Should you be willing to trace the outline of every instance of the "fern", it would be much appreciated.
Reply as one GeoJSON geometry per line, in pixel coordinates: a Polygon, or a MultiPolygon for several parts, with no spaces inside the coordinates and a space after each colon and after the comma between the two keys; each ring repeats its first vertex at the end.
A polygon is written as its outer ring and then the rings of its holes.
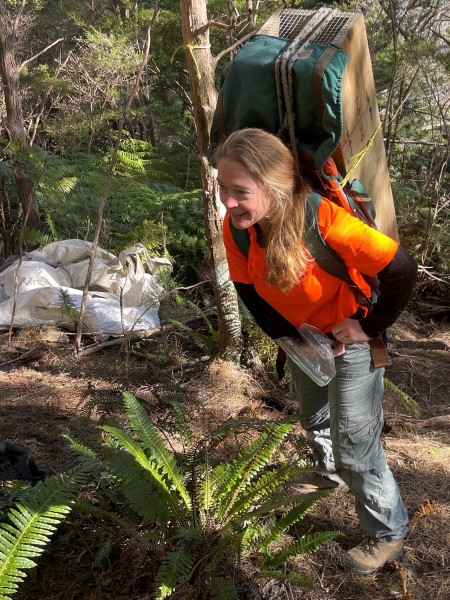
{"type": "Polygon", "coordinates": [[[114,427],[105,425],[101,427],[108,435],[107,439],[111,443],[113,440],[128,453],[140,467],[151,475],[159,489],[159,493],[164,495],[169,505],[173,515],[180,523],[183,521],[184,511],[179,505],[178,498],[172,489],[171,482],[167,480],[163,473],[161,473],[159,464],[153,460],[147,457],[142,447],[130,436],[126,432],[114,427]]]}
{"type": "Polygon", "coordinates": [[[142,518],[144,523],[160,522],[160,526],[165,528],[173,516],[173,511],[170,510],[173,501],[168,491],[156,483],[151,474],[134,460],[126,451],[105,448],[104,453],[106,466],[121,481],[120,490],[129,504],[142,518]]]}
{"type": "Polygon", "coordinates": [[[295,506],[281,517],[267,535],[260,540],[261,547],[265,547],[273,543],[278,542],[281,537],[288,529],[299,521],[316,505],[319,500],[328,494],[328,492],[320,491],[322,492],[314,492],[307,495],[303,502],[301,502],[295,506]]]}
{"type": "Polygon", "coordinates": [[[59,305],[62,313],[67,316],[73,325],[76,326],[79,318],[79,312],[68,291],[63,288],[59,288],[58,293],[59,305]]]}
{"type": "Polygon", "coordinates": [[[259,572],[257,576],[260,577],[275,579],[282,581],[285,581],[298,586],[311,588],[314,585],[310,578],[301,575],[295,572],[290,572],[286,573],[282,571],[272,570],[266,570],[264,569],[259,572]]]}
{"type": "MultiPolygon", "coordinates": [[[[293,470],[289,467],[269,466],[292,427],[291,423],[267,423],[258,437],[241,449],[237,457],[230,461],[220,460],[220,446],[226,435],[238,429],[255,427],[255,420],[229,420],[203,438],[182,458],[167,449],[159,432],[137,400],[129,393],[123,394],[126,425],[100,425],[103,434],[103,461],[93,461],[89,451],[69,437],[69,441],[84,463],[95,466],[99,497],[92,511],[93,515],[124,528],[144,544],[158,542],[159,552],[163,557],[157,572],[155,598],[166,599],[188,580],[196,588],[207,585],[211,598],[235,598],[237,593],[232,582],[222,576],[225,564],[232,566],[250,554],[259,553],[263,568],[277,576],[276,568],[296,553],[311,551],[337,534],[328,532],[303,538],[280,549],[281,536],[302,518],[324,494],[320,493],[303,496],[287,496],[283,489],[293,470]],[[279,551],[273,555],[272,548],[276,543],[279,551]],[[275,510],[282,514],[274,518],[275,510]]],[[[176,403],[176,419],[183,431],[187,428],[181,404],[176,403]]],[[[87,510],[86,501],[79,501],[80,509],[87,510]]],[[[184,439],[189,444],[190,430],[184,439]]],[[[287,580],[296,578],[288,574],[287,580]]]]}
{"type": "Polygon", "coordinates": [[[238,595],[235,587],[232,581],[223,577],[215,577],[208,582],[208,587],[210,591],[211,595],[211,600],[238,600],[238,595]]]}
{"type": "Polygon", "coordinates": [[[178,585],[187,579],[192,568],[192,558],[191,554],[183,549],[173,552],[167,553],[160,568],[156,576],[156,581],[158,585],[158,591],[156,596],[156,600],[162,600],[167,597],[175,590],[178,585]]]}
{"type": "Polygon", "coordinates": [[[172,455],[167,450],[161,440],[155,428],[151,423],[142,407],[136,399],[130,393],[124,392],[124,398],[125,410],[133,431],[137,435],[145,449],[151,452],[152,459],[156,464],[157,468],[170,482],[175,488],[183,500],[187,509],[191,509],[191,501],[187,491],[181,474],[172,455]]]}
{"type": "Polygon", "coordinates": [[[418,418],[422,415],[422,410],[418,403],[408,394],[402,390],[392,382],[389,379],[385,378],[384,381],[386,388],[394,394],[400,401],[402,405],[407,412],[414,417],[418,418]]]}
{"type": "Polygon", "coordinates": [[[286,546],[276,553],[267,557],[264,562],[264,566],[275,567],[275,568],[284,563],[290,558],[299,554],[305,554],[310,553],[316,550],[321,546],[341,535],[339,532],[331,531],[326,531],[307,535],[300,538],[293,543],[286,546]]]}
{"type": "Polygon", "coordinates": [[[217,497],[219,498],[220,504],[218,511],[219,518],[225,520],[233,507],[243,489],[250,483],[252,479],[271,459],[284,438],[293,427],[288,424],[274,424],[261,434],[261,436],[241,453],[238,458],[227,465],[217,470],[221,480],[220,484],[216,490],[217,497]]]}
{"type": "Polygon", "coordinates": [[[53,476],[31,488],[8,514],[10,523],[0,523],[0,597],[7,599],[18,590],[18,585],[26,576],[24,571],[37,565],[32,559],[41,555],[59,525],[71,511],[80,488],[87,480],[87,471],[82,467],[77,467],[66,474],[53,476]]]}

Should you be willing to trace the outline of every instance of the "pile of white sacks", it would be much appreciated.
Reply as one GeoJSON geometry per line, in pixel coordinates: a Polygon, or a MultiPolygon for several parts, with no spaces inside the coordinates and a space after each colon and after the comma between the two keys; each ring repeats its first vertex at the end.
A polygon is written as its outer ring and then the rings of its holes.
{"type": "MultiPolygon", "coordinates": [[[[47,324],[73,328],[73,321],[64,306],[62,289],[69,295],[74,308],[79,310],[88,267],[92,244],[82,240],[66,240],[49,244],[42,248],[28,253],[0,273],[0,330],[9,329],[12,319],[14,328],[24,328],[47,324]]],[[[150,329],[159,325],[159,298],[163,288],[156,282],[155,274],[161,259],[151,259],[142,245],[126,249],[116,256],[100,248],[96,250],[83,324],[84,331],[94,335],[100,340],[126,332],[150,329]]]]}

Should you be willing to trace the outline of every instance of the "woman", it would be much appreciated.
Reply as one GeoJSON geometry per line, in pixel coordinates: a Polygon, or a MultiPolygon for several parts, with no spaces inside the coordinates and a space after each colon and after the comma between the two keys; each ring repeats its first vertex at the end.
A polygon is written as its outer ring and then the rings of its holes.
{"type": "Polygon", "coordinates": [[[395,480],[388,466],[380,440],[382,421],[383,369],[375,369],[371,360],[369,340],[382,334],[397,318],[407,303],[415,282],[417,267],[407,252],[391,239],[363,223],[324,198],[318,212],[318,225],[324,238],[357,277],[357,272],[372,276],[378,275],[380,296],[369,315],[348,284],[322,270],[311,256],[302,241],[305,224],[305,206],[310,190],[298,175],[291,152],[277,137],[258,129],[244,129],[230,135],[217,150],[215,156],[221,200],[227,211],[223,232],[231,278],[240,297],[263,330],[274,339],[285,336],[298,337],[297,328],[305,322],[333,336],[339,346],[335,351],[336,375],[326,387],[318,386],[288,358],[293,389],[300,401],[302,423],[313,449],[316,470],[335,482],[345,482],[353,493],[360,524],[368,539],[345,554],[345,565],[359,573],[370,573],[402,555],[408,520],[395,480]],[[237,247],[230,228],[230,220],[236,229],[248,229],[250,244],[247,258],[237,247]]]}

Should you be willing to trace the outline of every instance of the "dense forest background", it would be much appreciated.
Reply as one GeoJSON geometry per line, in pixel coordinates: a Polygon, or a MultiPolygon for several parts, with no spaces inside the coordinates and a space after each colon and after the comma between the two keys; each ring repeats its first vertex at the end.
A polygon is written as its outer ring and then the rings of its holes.
{"type": "MultiPolygon", "coordinates": [[[[200,179],[193,103],[191,98],[178,1],[170,0],[155,2],[50,0],[30,1],[0,1],[0,38],[3,93],[0,97],[0,168],[1,260],[39,242],[72,238],[93,240],[99,206],[107,184],[109,166],[112,171],[101,228],[101,246],[115,252],[139,241],[153,253],[172,256],[179,281],[192,282],[206,273],[200,179]],[[139,68],[144,68],[135,96],[131,94],[139,68]],[[114,147],[119,135],[118,153],[111,165],[114,147]]],[[[443,0],[401,2],[377,1],[339,3],[342,10],[361,10],[365,17],[401,238],[421,264],[419,295],[421,310],[434,316],[442,315],[447,308],[449,257],[449,88],[450,50],[448,7],[443,0]]],[[[211,51],[216,60],[216,78],[236,50],[235,42],[257,27],[283,2],[213,1],[207,2],[211,51]]],[[[288,6],[315,8],[321,3],[295,1],[288,6]]]]}
{"type": "Polygon", "coordinates": [[[71,325],[65,331],[49,326],[0,333],[0,437],[25,449],[47,476],[44,482],[2,481],[0,485],[0,593],[26,600],[145,600],[152,598],[207,600],[324,600],[369,597],[375,600],[446,600],[450,595],[448,355],[448,319],[450,300],[450,87],[450,19],[447,0],[369,0],[327,3],[344,11],[362,11],[366,25],[400,237],[419,264],[419,277],[413,301],[389,334],[391,366],[386,379],[383,442],[411,519],[404,560],[366,578],[340,569],[343,552],[361,541],[352,496],[341,492],[308,495],[308,499],[286,496],[286,485],[296,472],[312,465],[305,434],[301,428],[287,378],[277,381],[274,343],[257,329],[245,309],[237,305],[216,272],[224,251],[212,246],[220,242],[220,225],[211,211],[215,185],[204,159],[207,132],[220,75],[242,40],[280,6],[317,9],[320,1],[215,0],[0,0],[0,271],[48,242],[71,239],[88,240],[115,254],[134,245],[144,245],[150,256],[168,258],[174,268],[159,272],[164,292],[158,303],[162,326],[138,336],[132,330],[106,342],[81,334],[79,310],[61,293],[61,308],[71,325]]]}

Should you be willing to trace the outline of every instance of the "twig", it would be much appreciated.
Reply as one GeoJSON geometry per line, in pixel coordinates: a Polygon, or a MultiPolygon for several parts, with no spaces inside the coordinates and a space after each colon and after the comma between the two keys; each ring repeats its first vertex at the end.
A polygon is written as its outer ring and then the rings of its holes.
{"type": "Polygon", "coordinates": [[[215,63],[217,64],[222,57],[227,54],[230,53],[236,48],[240,45],[241,45],[257,33],[253,31],[243,37],[236,42],[231,46],[220,52],[214,57],[215,63]]]}
{"type": "Polygon", "coordinates": [[[64,38],[59,38],[53,42],[45,48],[33,56],[21,63],[21,64],[18,68],[19,73],[27,64],[28,64],[46,52],[51,48],[57,44],[64,40],[64,38]]]}
{"type": "Polygon", "coordinates": [[[212,358],[208,355],[205,355],[194,361],[166,369],[165,368],[162,372],[164,373],[173,374],[177,372],[192,368],[198,366],[198,365],[208,361],[212,358]]]}
{"type": "Polygon", "coordinates": [[[22,354],[18,357],[14,359],[4,362],[0,364],[0,370],[1,370],[6,366],[12,364],[21,360],[28,356],[40,348],[39,344],[26,352],[22,354]]]}
{"type": "Polygon", "coordinates": [[[418,271],[425,274],[435,280],[439,281],[443,283],[447,283],[448,285],[448,281],[439,277],[435,275],[431,272],[432,267],[425,266],[423,265],[419,265],[418,267],[418,271]]]}

